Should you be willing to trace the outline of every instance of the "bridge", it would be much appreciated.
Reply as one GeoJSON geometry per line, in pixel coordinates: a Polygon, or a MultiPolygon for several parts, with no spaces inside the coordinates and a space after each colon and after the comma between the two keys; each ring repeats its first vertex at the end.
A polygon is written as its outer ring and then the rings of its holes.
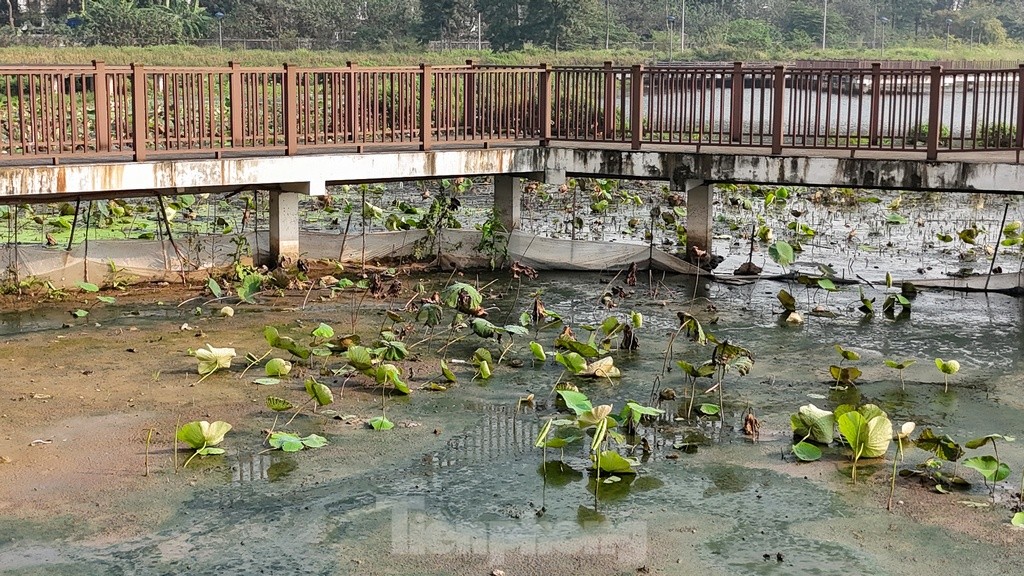
{"type": "Polygon", "coordinates": [[[688,195],[687,233],[690,244],[706,250],[710,245],[713,186],[719,182],[1011,193],[1024,193],[1024,66],[998,69],[824,65],[796,67],[734,64],[687,66],[484,66],[478,65],[369,68],[352,65],[338,68],[270,67],[183,67],[111,66],[98,62],[83,66],[0,66],[0,204],[263,189],[271,191],[271,257],[299,255],[297,209],[300,194],[321,195],[327,185],[465,176],[495,176],[495,209],[507,231],[517,228],[522,177],[555,183],[571,175],[666,181],[688,195]]]}

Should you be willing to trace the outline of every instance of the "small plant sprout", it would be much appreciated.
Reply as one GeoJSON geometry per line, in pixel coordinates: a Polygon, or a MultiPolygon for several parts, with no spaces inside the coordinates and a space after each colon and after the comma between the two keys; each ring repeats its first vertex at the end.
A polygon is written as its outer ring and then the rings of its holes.
{"type": "Polygon", "coordinates": [[[786,289],[781,289],[777,294],[777,298],[783,307],[781,318],[784,322],[792,324],[802,324],[803,318],[797,310],[797,304],[795,299],[786,289]]]}
{"type": "Polygon", "coordinates": [[[857,466],[861,458],[877,458],[883,456],[887,451],[893,437],[893,425],[883,410],[872,404],[867,404],[858,408],[848,405],[839,406],[835,411],[838,428],[851,450],[853,459],[852,478],[855,484],[857,479],[857,466]]]}
{"type": "Polygon", "coordinates": [[[888,359],[883,361],[886,366],[898,371],[901,384],[901,388],[905,390],[905,385],[903,373],[904,370],[916,362],[914,359],[906,359],[900,362],[888,359]]]}
{"type": "Polygon", "coordinates": [[[839,388],[842,384],[848,386],[854,384],[856,379],[860,377],[862,373],[860,369],[855,367],[845,367],[843,364],[847,361],[856,361],[860,360],[860,355],[855,351],[842,348],[839,344],[835,344],[835,349],[842,359],[839,365],[830,365],[829,370],[831,375],[835,380],[835,387],[839,388]]]}
{"type": "Polygon", "coordinates": [[[221,421],[210,422],[206,421],[192,421],[180,427],[176,433],[176,440],[187,444],[194,449],[195,453],[187,459],[183,466],[184,469],[196,455],[204,456],[224,454],[225,449],[215,447],[222,442],[226,434],[232,427],[229,423],[221,421]]]}
{"type": "Polygon", "coordinates": [[[753,353],[746,349],[737,345],[731,344],[729,340],[719,341],[709,337],[716,345],[712,355],[711,363],[718,371],[717,382],[710,388],[704,391],[705,395],[717,389],[719,393],[719,406],[724,413],[724,399],[723,386],[725,373],[729,370],[734,370],[741,376],[748,374],[752,368],[754,363],[753,353]]]}
{"type": "Polygon", "coordinates": [[[900,431],[895,436],[898,446],[898,453],[899,459],[894,457],[889,496],[887,504],[887,511],[891,511],[893,507],[893,500],[895,488],[895,483],[897,472],[897,463],[902,462],[904,457],[903,448],[903,441],[909,439],[910,434],[912,434],[917,425],[913,422],[907,422],[902,425],[900,431]]]}
{"type": "Polygon", "coordinates": [[[713,363],[707,362],[696,366],[681,360],[676,362],[677,366],[682,369],[690,384],[690,391],[687,412],[687,420],[691,417],[694,400],[696,393],[696,382],[698,378],[706,377],[709,378],[715,374],[716,368],[713,363]]]}
{"type": "Polygon", "coordinates": [[[973,457],[965,459],[963,465],[978,472],[983,476],[986,485],[990,488],[990,492],[993,496],[996,483],[1006,479],[1011,473],[1009,466],[1001,461],[998,456],[997,440],[1008,442],[1013,442],[1015,438],[998,434],[991,434],[971,440],[965,443],[965,447],[971,449],[978,449],[991,442],[995,456],[986,455],[973,457]]]}
{"type": "Polygon", "coordinates": [[[222,368],[230,368],[231,360],[236,356],[236,352],[234,348],[216,348],[207,343],[206,348],[197,349],[193,353],[198,361],[198,372],[201,376],[200,380],[193,384],[194,385],[201,383],[208,377],[222,368]]]}
{"type": "Polygon", "coordinates": [[[960,365],[958,361],[954,360],[945,361],[940,358],[935,358],[935,364],[937,368],[944,376],[944,392],[948,392],[948,376],[955,374],[960,370],[960,365]]]}
{"type": "Polygon", "coordinates": [[[924,471],[903,471],[908,475],[920,475],[928,477],[934,482],[936,491],[943,493],[948,493],[946,486],[951,487],[957,486],[962,487],[971,485],[956,473],[956,463],[965,453],[964,448],[956,442],[948,435],[936,436],[931,428],[925,428],[913,443],[918,448],[930,452],[936,456],[927,463],[924,471]],[[941,469],[944,462],[954,462],[954,470],[952,475],[944,474],[941,469]]]}

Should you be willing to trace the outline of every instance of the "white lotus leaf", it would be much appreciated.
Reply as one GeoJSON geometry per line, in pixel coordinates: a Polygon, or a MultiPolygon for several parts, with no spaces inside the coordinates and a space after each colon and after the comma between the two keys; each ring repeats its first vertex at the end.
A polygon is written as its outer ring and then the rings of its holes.
{"type": "Polygon", "coordinates": [[[209,344],[207,344],[205,349],[201,348],[195,351],[195,355],[199,362],[198,373],[204,376],[212,373],[221,368],[230,368],[231,360],[236,356],[236,352],[234,348],[216,348],[209,344]]]}

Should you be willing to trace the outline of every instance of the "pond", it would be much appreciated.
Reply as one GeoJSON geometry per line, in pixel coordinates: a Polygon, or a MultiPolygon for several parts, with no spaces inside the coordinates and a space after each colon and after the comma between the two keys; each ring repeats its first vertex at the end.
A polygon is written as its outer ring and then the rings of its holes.
{"type": "MultiPolygon", "coordinates": [[[[991,433],[1019,437],[1024,409],[1022,301],[1007,296],[919,290],[901,315],[882,312],[882,301],[901,292],[901,280],[988,269],[1006,205],[1010,224],[1022,217],[1017,199],[818,190],[723,188],[716,211],[716,252],[726,257],[719,270],[729,272],[747,260],[754,235],[754,261],[771,273],[794,271],[815,281],[765,279],[737,285],[660,274],[541,272],[537,278],[512,278],[507,272],[450,274],[378,270],[385,286],[398,279],[398,293],[375,298],[360,287],[302,283],[257,294],[253,304],[182,288],[103,290],[115,303],[98,302],[92,292],[68,289],[63,299],[0,315],[1,346],[10,378],[4,390],[0,444],[0,571],[6,574],[217,573],[422,574],[672,574],[1007,574],[1021,565],[1024,531],[1009,525],[1019,505],[1024,446],[1000,437],[947,462],[918,440],[926,429],[959,445],[991,433]],[[834,437],[816,461],[799,461],[790,417],[808,403],[830,411],[845,405],[877,405],[898,432],[905,421],[917,424],[909,439],[886,444],[882,457],[859,459],[854,483],[851,450],[834,437]],[[584,424],[589,409],[611,404],[615,416],[630,402],[661,412],[641,419],[635,435],[620,421],[597,447],[607,465],[615,452],[631,470],[594,472],[591,457],[597,426],[584,424]],[[188,459],[194,450],[174,441],[176,429],[191,420],[229,421],[223,454],[188,459]],[[728,350],[730,367],[716,390],[717,376],[697,379],[693,410],[681,360],[696,367],[728,350]],[[207,345],[233,349],[233,363],[200,379],[192,352],[207,345]],[[268,449],[267,436],[280,430],[326,438],[328,444],[292,452],[268,449]],[[322,346],[352,332],[377,360],[366,366],[322,346]],[[592,333],[597,355],[611,358],[618,377],[573,375],[576,352],[593,364],[592,333]],[[991,486],[966,460],[995,456],[1011,473],[991,486]],[[291,361],[292,372],[275,383],[257,384],[274,356],[291,361]],[[329,388],[334,401],[313,412],[306,383],[310,377],[329,388]],[[781,267],[768,253],[780,237],[800,247],[793,262],[781,267]],[[283,350],[292,345],[263,335],[269,325],[302,348],[322,348],[305,360],[283,350]],[[803,322],[786,322],[779,294],[790,293],[803,322]],[[697,330],[680,331],[680,321],[693,318],[712,339],[702,345],[697,330]],[[559,382],[573,384],[590,404],[581,408],[579,396],[553,390],[559,382]],[[391,363],[411,394],[402,394],[383,366],[391,363]],[[281,414],[267,407],[268,395],[295,405],[281,414]],[[456,281],[481,292],[460,304],[456,281]],[[940,373],[935,358],[960,363],[955,374],[940,373]],[[581,343],[555,343],[567,326],[581,343]],[[756,436],[744,433],[747,413],[757,418],[756,436]],[[331,327],[335,337],[312,335],[322,323],[331,327]],[[894,462],[897,472],[891,510],[887,510],[894,462]],[[835,291],[816,282],[823,274],[835,280],[835,291]],[[864,314],[861,290],[877,309],[864,314]],[[461,305],[463,326],[448,328],[461,305]],[[372,430],[385,416],[394,429],[372,430]],[[247,353],[261,360],[244,372],[247,353]],[[534,320],[538,300],[549,315],[534,320]],[[830,368],[859,370],[836,378],[830,368]],[[487,322],[472,321],[482,308],[487,322]]],[[[667,218],[651,215],[650,204],[667,193],[652,185],[635,185],[640,202],[613,202],[611,211],[574,208],[570,190],[528,194],[537,228],[553,234],[675,242],[677,230],[667,218]],[[631,225],[633,217],[662,224],[631,225]]],[[[1009,271],[1019,269],[1020,245],[1008,242],[996,260],[1009,271]]],[[[308,275],[363,280],[356,271],[321,265],[308,275]]]]}
{"type": "MultiPolygon", "coordinates": [[[[552,353],[557,327],[519,337],[486,381],[468,361],[479,346],[498,356],[507,344],[465,333],[445,353],[458,381],[443,392],[419,389],[440,377],[437,351],[447,340],[448,311],[430,340],[420,326],[407,337],[411,355],[400,364],[412,395],[385,395],[385,413],[397,428],[377,432],[364,424],[381,410],[381,393],[361,374],[350,379],[296,366],[299,373],[268,387],[238,379],[242,354],[263,354],[262,325],[276,325],[302,343],[321,321],[370,339],[389,320],[380,313],[405,303],[364,301],[357,320],[351,315],[362,296],[345,294],[301,308],[302,295],[274,297],[259,306],[239,305],[235,317],[217,317],[215,302],[198,317],[191,305],[118,304],[62,330],[63,318],[38,314],[36,331],[17,336],[21,348],[63,342],[67,373],[78,373],[88,359],[111,379],[96,385],[108,394],[136,393],[132,406],[111,409],[115,421],[139,412],[163,435],[154,447],[149,478],[139,485],[141,443],[132,439],[128,473],[89,455],[114,440],[99,433],[77,458],[103,481],[92,482],[104,514],[134,512],[106,529],[77,516],[77,508],[35,516],[14,505],[0,508],[7,529],[0,556],[5,573],[295,572],[373,574],[488,574],[494,571],[602,574],[644,571],[764,574],[847,572],[885,574],[1010,573],[1020,560],[1021,533],[1009,526],[1024,454],[1015,443],[1000,443],[999,456],[1014,472],[990,494],[978,473],[959,466],[971,487],[943,495],[918,479],[897,477],[895,511],[885,511],[894,443],[883,458],[860,463],[859,481],[851,482],[849,450],[832,444],[819,462],[801,463],[793,456],[789,416],[802,405],[877,404],[897,426],[909,420],[962,441],[991,433],[1016,433],[1022,415],[1020,301],[1006,297],[924,291],[915,298],[910,319],[890,320],[850,311],[837,318],[808,317],[799,327],[779,322],[776,291],[788,287],[806,307],[800,285],[765,282],[739,287],[695,287],[679,277],[631,287],[612,275],[551,273],[521,284],[504,276],[461,279],[481,287],[494,325],[514,324],[539,292],[545,306],[586,340],[586,326],[642,313],[637,349],[610,352],[622,377],[586,379],[564,375],[560,363],[535,361],[526,343],[535,339],[552,353]],[[558,379],[572,381],[596,404],[649,403],[654,379],[677,392],[676,399],[653,403],[666,413],[646,423],[618,449],[637,458],[636,472],[599,483],[588,469],[589,438],[561,449],[534,447],[539,431],[559,410],[550,391],[558,379]],[[722,417],[698,414],[686,419],[684,378],[674,362],[710,360],[713,349],[679,337],[668,347],[683,310],[695,315],[708,333],[749,349],[756,360],[747,375],[726,374],[722,417]],[[303,376],[316,376],[334,390],[336,412],[314,417],[307,409],[290,427],[300,434],[322,433],[329,445],[294,453],[264,450],[265,429],[274,428],[274,413],[261,406],[265,395],[302,399],[303,376]],[[185,470],[170,463],[171,414],[180,420],[233,418],[225,455],[197,459],[185,470]],[[184,348],[207,343],[237,346],[236,365],[190,388],[198,378],[184,348]],[[858,351],[863,374],[854,385],[836,388],[827,366],[840,362],[834,345],[858,351]],[[122,335],[135,333],[142,358],[119,374],[105,359],[125,356],[122,335]],[[962,366],[946,393],[933,357],[956,358],[962,366]],[[740,430],[748,407],[761,422],[756,441],[740,430]],[[904,371],[905,389],[896,372],[881,363],[888,358],[919,360],[904,371]],[[601,297],[614,286],[622,289],[612,309],[601,297]],[[123,481],[135,488],[110,492],[108,485],[123,481]],[[120,381],[149,374],[150,385],[120,381]],[[204,337],[180,328],[191,322],[204,337]],[[69,340],[83,340],[84,355],[69,340]]],[[[71,430],[0,467],[7,487],[20,478],[12,471],[51,449],[81,424],[47,411],[45,417],[71,430]]],[[[17,414],[32,398],[5,409],[12,441],[0,445],[6,455],[42,432],[17,414]]],[[[899,468],[911,470],[928,460],[929,452],[908,446],[899,468]]],[[[449,284],[449,276],[416,276],[432,291],[449,284]]],[[[79,410],[100,400],[76,387],[79,410]]],[[[832,304],[855,299],[848,288],[830,296],[832,304]]],[[[51,375],[48,390],[59,397],[68,393],[51,375]]],[[[699,394],[697,403],[717,403],[717,393],[699,394]]],[[[346,364],[336,355],[325,362],[332,369],[346,364]]],[[[132,437],[149,424],[134,420],[132,437]]],[[[46,375],[32,374],[38,388],[46,375]]]]}

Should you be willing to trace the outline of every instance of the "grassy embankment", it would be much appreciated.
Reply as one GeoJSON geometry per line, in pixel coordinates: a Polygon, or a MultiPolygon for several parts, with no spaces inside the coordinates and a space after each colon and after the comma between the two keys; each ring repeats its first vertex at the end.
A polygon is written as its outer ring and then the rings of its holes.
{"type": "MultiPolygon", "coordinates": [[[[145,48],[83,47],[51,48],[19,47],[0,48],[0,64],[87,64],[98,59],[112,65],[140,63],[152,66],[220,66],[232,60],[248,66],[278,66],[286,62],[303,66],[343,66],[349,61],[362,66],[414,66],[424,62],[435,65],[463,64],[468,58],[486,64],[535,65],[542,62],[554,65],[598,65],[605,61],[612,61],[620,65],[645,64],[655,60],[667,60],[667,54],[636,50],[615,50],[559,51],[532,49],[503,53],[469,50],[440,53],[408,52],[351,52],[299,50],[278,52],[261,50],[224,50],[206,47],[182,46],[160,46],[145,48]]],[[[996,46],[979,45],[972,47],[956,45],[945,51],[943,43],[923,42],[916,45],[886,47],[885,60],[950,61],[1011,61],[1024,60],[1024,45],[1014,43],[996,46]]],[[[745,53],[725,50],[703,51],[687,50],[685,61],[787,61],[799,59],[847,60],[878,60],[882,54],[877,50],[841,49],[745,53]]]]}

